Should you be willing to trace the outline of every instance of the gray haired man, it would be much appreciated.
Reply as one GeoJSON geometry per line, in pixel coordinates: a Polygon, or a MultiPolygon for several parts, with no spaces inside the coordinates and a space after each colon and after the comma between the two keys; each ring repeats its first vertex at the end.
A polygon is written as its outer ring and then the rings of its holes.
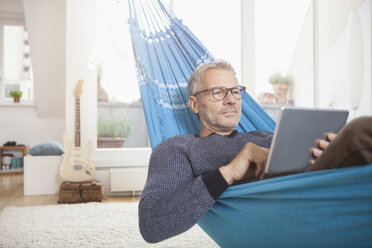
{"type": "MultiPolygon", "coordinates": [[[[254,131],[246,133],[239,133],[235,130],[241,118],[241,100],[245,93],[245,87],[241,86],[236,78],[234,69],[227,61],[218,60],[201,66],[193,72],[188,83],[189,105],[192,111],[199,116],[201,130],[199,134],[178,135],[162,142],[154,149],[151,156],[147,181],[139,203],[139,225],[142,236],[148,242],[155,243],[179,234],[189,229],[211,208],[218,198],[231,184],[252,179],[263,179],[273,133],[264,131],[254,131]]],[[[372,116],[353,121],[338,134],[328,134],[326,139],[318,142],[319,147],[312,150],[316,159],[308,170],[316,170],[372,163],[372,116]],[[347,152],[353,147],[363,152],[347,152]],[[338,164],[328,162],[337,160],[338,164]]]]}

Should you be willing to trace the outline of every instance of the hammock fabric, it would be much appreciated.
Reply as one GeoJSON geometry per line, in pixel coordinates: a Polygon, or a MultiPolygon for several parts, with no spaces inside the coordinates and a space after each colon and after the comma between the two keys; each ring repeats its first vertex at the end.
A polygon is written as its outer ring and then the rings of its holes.
{"type": "MultiPolygon", "coordinates": [[[[251,245],[255,247],[308,247],[333,245],[372,247],[372,166],[367,166],[328,171],[315,172],[276,178],[248,184],[229,187],[216,203],[198,223],[206,233],[210,236],[222,247],[247,247],[251,245]]],[[[130,12],[130,30],[137,69],[137,73],[147,127],[152,148],[164,140],[179,134],[199,133],[199,122],[196,116],[188,107],[187,81],[193,70],[201,64],[215,59],[183,23],[180,19],[176,18],[160,0],[128,0],[130,12]]],[[[247,93],[242,102],[242,117],[237,130],[243,132],[258,130],[274,131],[275,123],[266,113],[247,93]]]]}
{"type": "Polygon", "coordinates": [[[215,204],[198,223],[204,231],[222,247],[371,247],[372,243],[372,165],[349,168],[305,173],[266,180],[243,185],[233,186],[223,193],[215,204]]]}

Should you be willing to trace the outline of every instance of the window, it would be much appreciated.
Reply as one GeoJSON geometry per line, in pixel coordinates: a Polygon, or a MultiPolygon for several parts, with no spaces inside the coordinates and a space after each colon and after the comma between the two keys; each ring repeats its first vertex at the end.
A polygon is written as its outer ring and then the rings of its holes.
{"type": "Polygon", "coordinates": [[[319,47],[319,107],[347,109],[350,111],[349,118],[354,118],[359,116],[372,114],[371,65],[371,7],[372,1],[358,1],[356,0],[345,2],[327,0],[325,1],[318,1],[318,17],[319,35],[318,39],[319,47]]]}
{"type": "Polygon", "coordinates": [[[183,24],[185,24],[211,53],[215,58],[228,60],[234,68],[237,74],[237,78],[240,79],[241,71],[241,18],[240,1],[222,0],[217,1],[213,0],[174,0],[174,11],[176,16],[183,21],[183,24]]]}
{"type": "MultiPolygon", "coordinates": [[[[298,106],[313,106],[313,17],[311,0],[280,0],[282,1],[269,0],[255,1],[255,19],[256,83],[256,95],[261,97],[266,93],[266,103],[274,103],[274,99],[267,96],[273,92],[275,86],[269,83],[270,78],[278,73],[284,76],[292,77],[293,81],[289,86],[288,99],[278,102],[283,104],[294,103],[298,106]]],[[[275,93],[275,102],[280,100],[275,93]]],[[[281,88],[275,89],[280,95],[281,88]]]]}
{"type": "MultiPolygon", "coordinates": [[[[289,88],[288,101],[283,103],[292,103],[297,106],[308,107],[333,108],[355,110],[349,117],[353,118],[359,115],[368,115],[372,114],[371,103],[371,37],[370,33],[371,27],[371,1],[360,1],[354,0],[347,2],[327,0],[283,0],[279,1],[271,0],[255,1],[255,22],[256,82],[257,96],[261,93],[261,97],[272,93],[273,89],[269,83],[270,76],[276,73],[291,75],[294,79],[289,88]]],[[[263,105],[265,109],[271,108],[263,105]]]]}
{"type": "MultiPolygon", "coordinates": [[[[114,1],[96,0],[95,23],[95,33],[94,58],[97,65],[97,148],[125,148],[150,147],[136,75],[135,65],[128,22],[129,14],[127,1],[114,1]],[[111,136],[115,136],[116,146],[113,140],[111,136]],[[120,144],[120,138],[124,143],[120,144]]],[[[239,78],[240,70],[240,3],[225,0],[216,5],[214,0],[206,0],[202,2],[196,0],[184,1],[175,0],[174,5],[174,12],[190,29],[216,58],[224,58],[230,61],[236,70],[239,78]],[[207,12],[203,11],[209,8],[213,5],[213,9],[207,12]],[[228,34],[221,37],[221,32],[228,34]],[[196,4],[201,7],[195,9],[196,4]],[[224,15],[228,18],[219,18],[224,15]],[[228,49],[225,44],[229,44],[228,49]]],[[[163,3],[169,4],[168,0],[163,3]]]]}
{"type": "MultiPolygon", "coordinates": [[[[129,13],[126,1],[115,1],[97,0],[91,4],[95,5],[94,10],[89,8],[82,8],[76,11],[76,5],[72,4],[67,6],[68,12],[78,23],[71,21],[67,27],[68,35],[79,41],[93,38],[89,51],[89,61],[97,71],[96,80],[97,78],[96,99],[90,99],[86,106],[96,105],[88,109],[92,110],[91,115],[83,113],[82,122],[89,123],[88,128],[82,130],[82,139],[96,140],[95,148],[92,152],[92,160],[96,167],[147,166],[151,151],[147,134],[146,126],[142,111],[140,96],[138,88],[134,61],[128,23],[129,13]],[[110,119],[120,119],[130,127],[130,132],[123,145],[118,145],[123,149],[113,149],[117,145],[111,144],[105,147],[97,140],[103,131],[101,127],[105,125],[105,120],[110,119]],[[94,16],[92,22],[83,23],[78,21],[83,17],[94,16]],[[76,26],[81,26],[82,32],[77,31],[76,26]],[[84,116],[89,117],[84,120],[84,116]]],[[[240,19],[236,12],[240,13],[240,3],[225,0],[212,11],[207,13],[202,8],[197,16],[193,15],[194,6],[200,2],[192,0],[196,3],[187,3],[183,1],[175,1],[175,12],[217,58],[227,58],[233,63],[239,75],[240,67],[240,37],[240,19]],[[230,33],[225,40],[217,39],[216,35],[222,30],[230,33]],[[229,8],[228,22],[216,17],[223,14],[229,8]],[[213,23],[216,18],[220,24],[211,26],[204,21],[208,20],[213,23]],[[184,13],[183,4],[188,5],[189,12],[184,13]],[[227,50],[226,43],[232,43],[227,50]],[[200,23],[204,23],[204,28],[200,28],[200,23]],[[210,32],[204,32],[208,28],[210,32]]],[[[67,49],[72,58],[68,72],[72,79],[82,74],[74,74],[77,67],[84,69],[78,61],[79,54],[71,51],[85,50],[88,44],[75,42],[67,49]]],[[[208,0],[205,7],[214,6],[214,1],[208,0]]],[[[89,89],[90,85],[85,85],[85,89],[89,89]]],[[[168,0],[163,3],[169,4],[168,0]]]]}
{"type": "Polygon", "coordinates": [[[96,32],[94,53],[97,66],[97,148],[122,148],[149,147],[149,142],[136,75],[135,61],[134,59],[129,31],[129,26],[127,22],[129,15],[128,7],[126,1],[116,1],[96,0],[96,32]]]}
{"type": "MultiPolygon", "coordinates": [[[[289,86],[288,100],[296,106],[311,107],[337,107],[348,108],[348,85],[338,83],[347,77],[345,67],[339,66],[337,72],[332,69],[334,64],[343,62],[339,57],[340,51],[346,50],[345,35],[348,21],[343,19],[343,25],[332,27],[327,24],[334,23],[332,16],[349,15],[355,2],[359,11],[362,25],[365,53],[365,86],[361,102],[361,109],[367,114],[371,113],[371,103],[370,66],[371,62],[370,49],[371,39],[370,35],[371,1],[351,1],[347,6],[335,1],[291,0],[263,0],[254,2],[254,30],[249,30],[250,37],[254,38],[254,68],[256,95],[267,92],[273,94],[273,89],[268,81],[271,75],[278,73],[293,76],[293,83],[289,86]]],[[[121,147],[136,148],[149,146],[146,129],[141,106],[129,33],[127,1],[96,0],[95,15],[94,47],[90,53],[97,65],[98,73],[97,97],[95,101],[97,109],[94,121],[101,126],[105,125],[105,119],[114,116],[126,125],[122,129],[127,139],[121,147]],[[142,136],[135,140],[130,138],[134,136],[142,136]]],[[[185,1],[174,0],[174,12],[216,57],[229,60],[236,69],[240,79],[241,45],[241,1],[218,1],[206,0],[201,2],[196,0],[185,1]]],[[[97,132],[88,136],[97,138],[104,132],[94,128],[97,132]]]]}
{"type": "Polygon", "coordinates": [[[24,26],[17,26],[5,25],[3,28],[3,69],[1,77],[2,85],[2,99],[11,99],[9,93],[12,91],[22,91],[22,100],[33,100],[33,81],[31,60],[30,55],[30,51],[27,32],[24,26]]]}

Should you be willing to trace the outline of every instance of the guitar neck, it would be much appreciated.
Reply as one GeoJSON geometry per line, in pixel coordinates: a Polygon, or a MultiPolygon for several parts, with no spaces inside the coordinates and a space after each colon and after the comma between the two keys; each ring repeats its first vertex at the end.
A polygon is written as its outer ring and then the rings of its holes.
{"type": "Polygon", "coordinates": [[[75,147],[80,147],[81,142],[80,135],[80,97],[76,97],[75,100],[75,147]]]}

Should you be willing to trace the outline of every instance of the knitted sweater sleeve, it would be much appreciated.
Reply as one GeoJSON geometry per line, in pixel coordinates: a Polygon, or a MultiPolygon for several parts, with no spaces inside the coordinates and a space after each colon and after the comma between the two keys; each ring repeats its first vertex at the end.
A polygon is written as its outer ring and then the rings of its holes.
{"type": "MultiPolygon", "coordinates": [[[[140,231],[144,239],[148,242],[153,243],[161,241],[179,234],[191,228],[209,209],[215,202],[215,196],[212,196],[206,185],[214,181],[210,178],[222,178],[222,176],[218,177],[215,172],[201,176],[194,177],[191,165],[188,159],[187,152],[188,147],[187,140],[181,140],[176,141],[173,139],[168,140],[158,145],[154,150],[151,156],[147,181],[139,203],[139,223],[140,231]]],[[[226,187],[220,189],[221,193],[228,187],[225,181],[226,187]]]]}

